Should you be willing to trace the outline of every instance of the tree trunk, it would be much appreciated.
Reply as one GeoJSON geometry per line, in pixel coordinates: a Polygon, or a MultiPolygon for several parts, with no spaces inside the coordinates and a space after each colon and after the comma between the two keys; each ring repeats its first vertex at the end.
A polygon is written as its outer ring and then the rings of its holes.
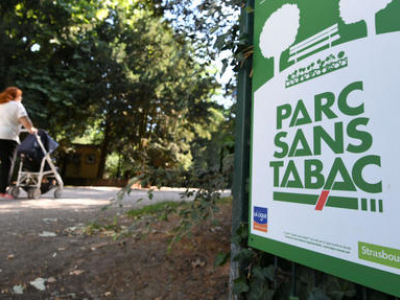
{"type": "Polygon", "coordinates": [[[366,24],[367,28],[367,36],[371,37],[376,35],[376,28],[375,13],[373,16],[365,19],[366,24]]]}
{"type": "Polygon", "coordinates": [[[97,176],[97,179],[103,179],[105,168],[106,160],[108,152],[108,150],[110,142],[110,126],[108,121],[106,121],[106,126],[104,136],[104,138],[101,145],[101,149],[99,165],[97,176]]]}
{"type": "Polygon", "coordinates": [[[139,155],[141,163],[141,167],[144,168],[145,162],[144,147],[143,143],[143,139],[146,135],[147,117],[147,112],[143,112],[142,117],[142,118],[139,129],[139,155]]]}
{"type": "Polygon", "coordinates": [[[273,58],[274,62],[274,77],[276,77],[280,72],[280,55],[277,55],[273,58]]]}
{"type": "Polygon", "coordinates": [[[122,151],[118,150],[118,160],[117,171],[116,178],[119,179],[121,175],[121,152],[122,151]]]}

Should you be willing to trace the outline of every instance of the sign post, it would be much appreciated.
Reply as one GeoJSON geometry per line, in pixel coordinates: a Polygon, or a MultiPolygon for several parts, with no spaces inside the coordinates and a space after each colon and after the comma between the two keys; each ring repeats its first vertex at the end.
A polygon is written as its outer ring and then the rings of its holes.
{"type": "MultiPolygon", "coordinates": [[[[233,187],[232,230],[232,236],[235,235],[241,224],[248,222],[249,186],[249,163],[251,120],[251,108],[252,90],[251,79],[252,59],[250,58],[244,62],[244,65],[240,68],[238,76],[237,99],[235,134],[235,168],[233,187]]],[[[246,44],[253,45],[254,14],[246,9],[254,7],[254,0],[246,0],[246,6],[242,9],[240,27],[241,38],[246,40],[246,44]]],[[[240,269],[244,266],[240,266],[238,262],[233,259],[241,250],[239,246],[231,242],[230,282],[230,291],[229,300],[238,299],[233,293],[233,281],[239,277],[240,269]]]]}
{"type": "Polygon", "coordinates": [[[262,250],[396,296],[400,296],[400,139],[395,135],[400,126],[400,17],[400,0],[357,1],[353,0],[301,0],[295,1],[273,0],[257,0],[255,6],[253,101],[251,161],[251,180],[249,218],[251,224],[249,245],[262,250]]]}

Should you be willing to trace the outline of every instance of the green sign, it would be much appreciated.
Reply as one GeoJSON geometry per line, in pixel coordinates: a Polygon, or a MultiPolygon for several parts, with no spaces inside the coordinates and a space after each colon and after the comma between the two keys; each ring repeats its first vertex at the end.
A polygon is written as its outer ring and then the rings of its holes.
{"type": "Polygon", "coordinates": [[[256,0],[255,15],[251,173],[251,192],[250,219],[252,223],[249,244],[254,247],[346,279],[395,295],[400,297],[400,240],[398,236],[400,225],[400,139],[395,135],[400,126],[400,28],[400,0],[291,0],[256,0]]]}

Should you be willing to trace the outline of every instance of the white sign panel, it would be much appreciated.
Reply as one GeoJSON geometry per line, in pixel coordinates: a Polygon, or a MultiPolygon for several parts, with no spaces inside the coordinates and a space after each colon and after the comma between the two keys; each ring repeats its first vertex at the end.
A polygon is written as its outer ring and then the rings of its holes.
{"type": "Polygon", "coordinates": [[[273,253],[396,295],[400,295],[400,287],[385,288],[384,280],[400,280],[400,266],[400,136],[396,134],[400,129],[400,21],[400,1],[362,1],[362,12],[356,0],[322,1],[324,5],[304,0],[292,5],[283,1],[258,1],[256,7],[254,73],[251,191],[251,230],[250,245],[263,250],[274,249],[273,253]],[[308,259],[315,255],[326,260],[325,267],[308,259]],[[362,274],[366,269],[373,272],[373,278],[364,280],[362,274]],[[342,271],[334,271],[338,264],[342,266],[342,271]]]}

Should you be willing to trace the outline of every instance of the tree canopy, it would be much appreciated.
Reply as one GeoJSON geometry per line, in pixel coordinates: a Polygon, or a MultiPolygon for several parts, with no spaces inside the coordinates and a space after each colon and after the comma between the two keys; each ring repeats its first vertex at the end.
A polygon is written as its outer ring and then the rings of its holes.
{"type": "MultiPolygon", "coordinates": [[[[24,103],[37,127],[45,128],[64,145],[69,146],[75,138],[91,133],[90,142],[99,145],[102,151],[99,178],[103,176],[107,154],[118,153],[131,172],[145,172],[150,168],[153,173],[156,169],[186,171],[195,165],[193,159],[202,157],[200,144],[215,138],[214,132],[226,121],[227,116],[223,108],[211,99],[220,86],[215,79],[216,70],[205,53],[214,51],[206,41],[208,34],[194,36],[194,31],[182,30],[182,26],[192,26],[186,19],[203,17],[207,3],[202,3],[199,15],[188,12],[189,2],[121,0],[117,1],[93,0],[63,0],[55,1],[25,0],[5,0],[0,2],[0,68],[5,71],[0,73],[0,89],[14,84],[24,91],[24,103]],[[179,24],[166,17],[168,11],[177,15],[182,10],[185,21],[179,24]]],[[[195,29],[199,26],[205,29],[206,25],[195,24],[195,29]]]]}

